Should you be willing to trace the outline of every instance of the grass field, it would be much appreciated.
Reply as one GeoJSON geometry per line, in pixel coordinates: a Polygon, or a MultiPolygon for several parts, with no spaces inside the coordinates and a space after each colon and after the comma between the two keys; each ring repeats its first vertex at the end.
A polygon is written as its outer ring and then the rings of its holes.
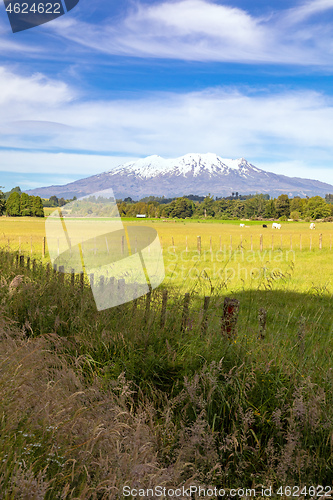
{"type": "MultiPolygon", "coordinates": [[[[145,298],[103,311],[97,312],[88,283],[81,291],[78,283],[47,270],[41,255],[45,220],[1,218],[0,287],[1,320],[0,329],[0,498],[83,499],[121,499],[123,485],[149,488],[161,484],[171,487],[194,484],[223,488],[257,488],[273,486],[274,498],[288,498],[288,493],[277,494],[278,488],[287,486],[303,489],[311,484],[331,487],[333,482],[333,324],[331,223],[317,223],[315,231],[309,231],[309,223],[283,223],[280,232],[262,228],[262,224],[246,222],[250,227],[240,229],[239,222],[185,221],[124,221],[129,227],[138,224],[154,226],[162,240],[167,276],[162,286],[153,292],[148,315],[145,298]],[[226,295],[240,300],[237,334],[229,339],[221,335],[222,301],[226,295]],[[21,236],[21,251],[40,260],[35,270],[15,266],[15,254],[19,248],[21,236]],[[267,326],[263,339],[258,336],[258,312],[261,307],[267,311],[267,326]],[[202,333],[203,295],[210,296],[207,330],[202,333]],[[164,327],[160,324],[162,292],[166,288],[169,293],[164,327]],[[181,329],[185,293],[191,293],[186,329],[181,329]],[[200,259],[197,250],[198,234],[202,245],[200,259]],[[264,245],[260,251],[260,234],[264,245]],[[318,248],[322,233],[322,249],[318,248]]],[[[299,498],[318,497],[327,490],[303,494],[299,498]]]]}
{"type": "MultiPolygon", "coordinates": [[[[139,221],[135,219],[129,220],[124,219],[125,225],[131,227],[140,225],[153,227],[157,231],[162,243],[166,274],[165,285],[191,289],[196,284],[200,283],[204,294],[212,287],[219,288],[227,286],[233,290],[258,288],[263,281],[273,273],[280,275],[281,287],[285,286],[285,277],[289,275],[288,286],[295,291],[304,291],[322,289],[331,290],[332,279],[333,233],[333,223],[317,223],[316,230],[311,231],[308,223],[282,223],[282,230],[273,230],[270,223],[267,229],[262,229],[262,223],[249,221],[245,222],[248,227],[241,228],[238,221],[169,221],[151,220],[139,221]],[[201,235],[201,255],[197,250],[197,238],[201,235]],[[262,235],[262,251],[260,251],[260,235],[262,235]],[[322,249],[318,248],[321,233],[322,249]]],[[[26,218],[11,218],[1,217],[0,222],[0,245],[5,248],[26,253],[41,258],[43,237],[45,233],[45,220],[26,218]]],[[[275,285],[280,280],[276,276],[275,285]]]]}

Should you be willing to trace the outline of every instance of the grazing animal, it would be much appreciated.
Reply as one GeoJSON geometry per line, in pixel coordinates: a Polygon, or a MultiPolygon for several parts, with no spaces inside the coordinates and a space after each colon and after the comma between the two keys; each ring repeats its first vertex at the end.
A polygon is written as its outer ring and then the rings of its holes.
{"type": "Polygon", "coordinates": [[[313,223],[310,224],[310,229],[315,229],[315,224],[313,223]]]}
{"type": "Polygon", "coordinates": [[[267,225],[265,224],[262,225],[263,228],[267,228],[267,225]]]}
{"type": "Polygon", "coordinates": [[[240,226],[241,227],[245,227],[245,224],[241,223],[240,226]]]}
{"type": "Polygon", "coordinates": [[[273,223],[272,226],[272,228],[279,229],[281,229],[281,224],[277,223],[273,223]]]}

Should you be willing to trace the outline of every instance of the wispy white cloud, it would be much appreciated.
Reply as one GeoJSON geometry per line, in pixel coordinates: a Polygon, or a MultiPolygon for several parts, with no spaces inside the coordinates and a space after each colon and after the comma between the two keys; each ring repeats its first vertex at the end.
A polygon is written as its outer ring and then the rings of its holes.
{"type": "Polygon", "coordinates": [[[333,8],[333,0],[317,0],[309,1],[289,10],[272,11],[270,15],[257,17],[244,10],[208,0],[185,0],[163,1],[152,4],[135,2],[132,8],[120,19],[108,19],[102,24],[96,25],[80,21],[74,18],[62,19],[51,27],[58,35],[102,53],[140,57],[166,58],[199,61],[212,61],[250,63],[285,63],[301,65],[332,65],[332,44],[333,39],[328,21],[324,19],[316,20],[309,24],[308,19],[315,14],[325,12],[333,8]]]}
{"type": "MultiPolygon", "coordinates": [[[[2,70],[0,76],[5,75],[6,84],[12,89],[8,99],[14,106],[9,106],[7,100],[0,101],[0,148],[24,148],[27,152],[1,152],[0,164],[3,171],[14,170],[23,172],[56,171],[60,174],[79,174],[92,175],[135,157],[157,154],[167,157],[174,157],[190,152],[213,152],[225,157],[244,157],[254,162],[285,162],[297,159],[303,166],[327,168],[333,180],[333,144],[332,140],[333,120],[333,102],[330,97],[311,91],[255,91],[248,92],[239,88],[216,88],[198,92],[178,93],[156,92],[126,99],[99,101],[77,99],[77,93],[62,82],[45,79],[42,75],[31,78],[2,70]],[[60,151],[73,154],[55,155],[60,151]],[[26,91],[24,100],[22,94],[25,87],[26,91]],[[109,154],[118,156],[110,159],[109,154]]],[[[294,175],[291,168],[288,175],[294,175]]]]}

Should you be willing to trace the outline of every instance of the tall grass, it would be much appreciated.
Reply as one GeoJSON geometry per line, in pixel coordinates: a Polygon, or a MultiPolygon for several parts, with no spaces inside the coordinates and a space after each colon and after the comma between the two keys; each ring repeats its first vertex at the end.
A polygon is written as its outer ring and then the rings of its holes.
{"type": "Polygon", "coordinates": [[[0,287],[1,318],[0,363],[0,499],[95,499],[122,498],[123,485],[146,488],[162,484],[172,487],[193,484],[228,488],[290,485],[331,484],[333,479],[332,322],[332,298],[325,288],[314,288],[307,293],[300,294],[289,288],[292,274],[281,276],[269,275],[253,290],[239,289],[232,295],[241,302],[237,336],[229,340],[221,336],[220,320],[224,295],[230,292],[223,285],[212,288],[206,335],[201,332],[202,298],[199,282],[189,290],[181,290],[169,284],[169,299],[165,328],[160,328],[161,290],[154,292],[149,318],[145,313],[145,299],[97,313],[89,287],[72,286],[67,277],[63,283],[55,272],[48,275],[44,266],[38,265],[34,272],[16,267],[14,255],[3,251],[0,255],[1,282],[0,287]],[[190,291],[192,300],[186,331],[180,331],[184,291],[190,291]],[[258,307],[267,309],[267,329],[264,339],[258,339],[258,307]]]}

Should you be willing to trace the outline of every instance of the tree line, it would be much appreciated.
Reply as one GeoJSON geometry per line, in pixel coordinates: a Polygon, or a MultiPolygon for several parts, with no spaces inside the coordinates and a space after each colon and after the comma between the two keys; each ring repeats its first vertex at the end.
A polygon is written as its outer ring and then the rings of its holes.
{"type": "Polygon", "coordinates": [[[282,194],[276,198],[271,198],[266,194],[257,194],[255,195],[248,195],[242,199],[238,196],[222,198],[215,198],[210,195],[204,197],[202,201],[195,201],[186,196],[173,199],[166,204],[162,198],[148,197],[136,202],[129,198],[117,201],[120,216],[133,217],[139,214],[144,214],[148,217],[169,218],[204,218],[227,219],[256,219],[260,220],[271,219],[289,220],[287,219],[300,220],[333,219],[333,194],[327,194],[324,198],[317,196],[302,198],[298,196],[291,198],[286,194],[282,194]]]}
{"type": "Polygon", "coordinates": [[[7,199],[5,194],[0,190],[0,214],[14,217],[25,216],[44,217],[44,212],[42,199],[38,196],[31,196],[25,193],[21,193],[17,191],[13,190],[9,195],[7,199]]]}

